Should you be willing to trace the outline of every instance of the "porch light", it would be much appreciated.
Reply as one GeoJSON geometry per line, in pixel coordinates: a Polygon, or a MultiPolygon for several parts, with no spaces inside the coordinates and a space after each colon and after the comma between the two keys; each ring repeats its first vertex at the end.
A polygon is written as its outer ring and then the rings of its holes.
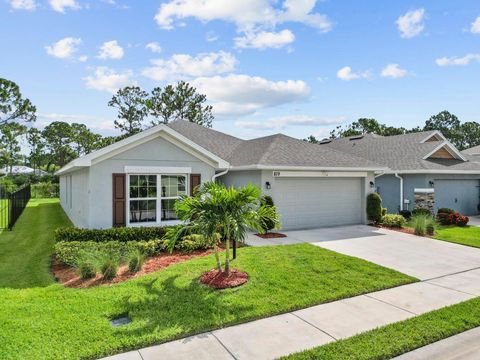
{"type": "Polygon", "coordinates": [[[374,188],[375,187],[375,183],[373,181],[369,181],[371,182],[369,183],[371,188],[374,188]]]}
{"type": "Polygon", "coordinates": [[[430,180],[429,183],[430,187],[433,187],[434,185],[434,181],[430,180]]]}
{"type": "Polygon", "coordinates": [[[267,189],[271,189],[271,185],[269,181],[266,181],[265,184],[265,188],[267,189]]]}

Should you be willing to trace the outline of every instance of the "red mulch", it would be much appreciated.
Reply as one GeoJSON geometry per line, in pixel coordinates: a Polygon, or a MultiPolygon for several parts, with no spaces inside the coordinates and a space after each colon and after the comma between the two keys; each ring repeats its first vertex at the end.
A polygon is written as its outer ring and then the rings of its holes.
{"type": "Polygon", "coordinates": [[[201,276],[200,280],[202,283],[215,289],[220,289],[231,288],[236,287],[242,285],[248,281],[248,274],[244,272],[234,269],[230,269],[230,275],[227,277],[224,272],[220,272],[216,269],[212,269],[201,276]]]}
{"type": "Polygon", "coordinates": [[[288,236],[286,235],[281,233],[269,232],[270,233],[261,234],[257,233],[256,236],[266,239],[273,238],[283,238],[288,236]]]}
{"type": "Polygon", "coordinates": [[[109,285],[145,275],[167,267],[173,264],[185,261],[196,257],[210,255],[213,251],[211,250],[203,250],[199,251],[195,251],[187,254],[178,252],[163,254],[148,258],[139,272],[135,273],[130,273],[126,264],[120,267],[115,278],[107,281],[102,278],[101,274],[97,274],[96,277],[89,279],[81,279],[74,268],[62,264],[55,260],[52,266],[52,271],[57,281],[67,287],[78,288],[86,288],[101,285],[109,285]]]}

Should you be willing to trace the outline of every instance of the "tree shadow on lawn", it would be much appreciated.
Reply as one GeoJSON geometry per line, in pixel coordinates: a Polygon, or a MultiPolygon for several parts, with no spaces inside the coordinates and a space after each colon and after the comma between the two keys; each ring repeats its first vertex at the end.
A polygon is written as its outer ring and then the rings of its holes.
{"type": "Polygon", "coordinates": [[[200,283],[198,276],[187,283],[181,280],[179,275],[173,275],[163,280],[155,279],[139,284],[145,292],[142,296],[134,295],[124,296],[114,308],[125,310],[118,314],[128,314],[132,321],[130,325],[123,327],[119,327],[115,329],[116,334],[130,339],[138,337],[140,346],[147,346],[153,344],[165,342],[189,336],[211,330],[240,321],[244,322],[254,317],[254,306],[228,302],[227,296],[234,292],[240,291],[240,288],[221,290],[213,290],[200,283]]]}

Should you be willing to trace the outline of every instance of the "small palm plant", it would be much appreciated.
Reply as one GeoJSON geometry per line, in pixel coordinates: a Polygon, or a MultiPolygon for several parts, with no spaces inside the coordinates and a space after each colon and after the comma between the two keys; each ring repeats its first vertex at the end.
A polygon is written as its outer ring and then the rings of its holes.
{"type": "Polygon", "coordinates": [[[238,189],[232,187],[226,188],[223,184],[209,182],[202,185],[194,196],[190,197],[186,196],[181,197],[175,204],[175,209],[179,218],[186,223],[182,226],[170,229],[165,236],[169,239],[169,247],[172,252],[176,242],[186,235],[194,233],[201,235],[215,243],[214,247],[217,267],[218,272],[224,272],[225,276],[230,276],[230,244],[232,240],[244,242],[248,229],[264,233],[265,223],[273,222],[277,229],[280,225],[279,220],[274,206],[262,206],[261,201],[261,192],[259,188],[251,184],[238,189]],[[225,240],[225,260],[223,269],[218,250],[218,242],[213,241],[220,237],[225,240]]]}

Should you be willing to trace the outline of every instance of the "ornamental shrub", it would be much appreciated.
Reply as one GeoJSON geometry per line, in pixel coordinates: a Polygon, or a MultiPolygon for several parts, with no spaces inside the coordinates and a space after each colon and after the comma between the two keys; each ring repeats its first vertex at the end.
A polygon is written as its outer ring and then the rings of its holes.
{"type": "Polygon", "coordinates": [[[137,250],[133,251],[128,254],[127,262],[129,271],[133,273],[140,271],[144,263],[146,258],[145,254],[137,249],[137,250]]]}
{"type": "Polygon", "coordinates": [[[437,214],[442,213],[444,213],[451,214],[456,212],[452,209],[450,208],[440,208],[437,210],[437,214]]]}
{"type": "Polygon", "coordinates": [[[59,184],[57,183],[46,182],[42,182],[40,183],[32,184],[31,187],[31,197],[34,198],[55,198],[59,197],[59,184]]]}
{"type": "Polygon", "coordinates": [[[105,280],[111,280],[116,277],[120,261],[120,260],[117,254],[113,253],[105,253],[101,259],[100,270],[105,280]]]}
{"type": "Polygon", "coordinates": [[[203,236],[198,234],[192,234],[183,237],[181,241],[176,243],[175,249],[185,252],[191,252],[197,250],[204,250],[212,248],[215,244],[219,242],[220,238],[220,234],[217,234],[216,238],[211,240],[207,239],[203,236]]]}
{"type": "Polygon", "coordinates": [[[374,223],[378,223],[381,221],[382,217],[382,208],[381,206],[382,200],[378,193],[370,193],[367,197],[367,219],[372,222],[374,223]]]}
{"type": "Polygon", "coordinates": [[[469,217],[461,215],[459,215],[456,219],[456,225],[460,227],[463,227],[467,225],[469,221],[469,217]]]}
{"type": "Polygon", "coordinates": [[[90,252],[82,251],[76,263],[76,268],[78,273],[82,279],[89,279],[95,277],[98,265],[98,259],[95,254],[90,252]]]}
{"type": "Polygon", "coordinates": [[[403,216],[406,220],[409,220],[411,218],[412,214],[412,212],[408,210],[402,210],[398,212],[400,213],[399,214],[403,216]]]}
{"type": "Polygon", "coordinates": [[[411,220],[415,235],[422,236],[424,236],[426,232],[427,225],[428,219],[431,217],[421,214],[419,215],[414,215],[411,220]]]}
{"type": "MultiPolygon", "coordinates": [[[[262,227],[265,233],[275,228],[276,223],[274,219],[269,218],[262,222],[262,227]]],[[[261,205],[274,208],[276,212],[276,210],[272,197],[265,195],[261,198],[261,205]]]]}
{"type": "Polygon", "coordinates": [[[381,222],[384,226],[388,227],[397,228],[402,228],[406,221],[404,217],[402,215],[394,214],[385,214],[382,218],[381,222]]]}
{"type": "Polygon", "coordinates": [[[102,242],[117,241],[121,242],[136,241],[146,241],[156,239],[160,239],[166,234],[167,227],[126,227],[103,229],[84,229],[73,227],[69,227],[65,228],[60,228],[55,231],[55,239],[57,242],[62,241],[87,241],[102,242]]]}

